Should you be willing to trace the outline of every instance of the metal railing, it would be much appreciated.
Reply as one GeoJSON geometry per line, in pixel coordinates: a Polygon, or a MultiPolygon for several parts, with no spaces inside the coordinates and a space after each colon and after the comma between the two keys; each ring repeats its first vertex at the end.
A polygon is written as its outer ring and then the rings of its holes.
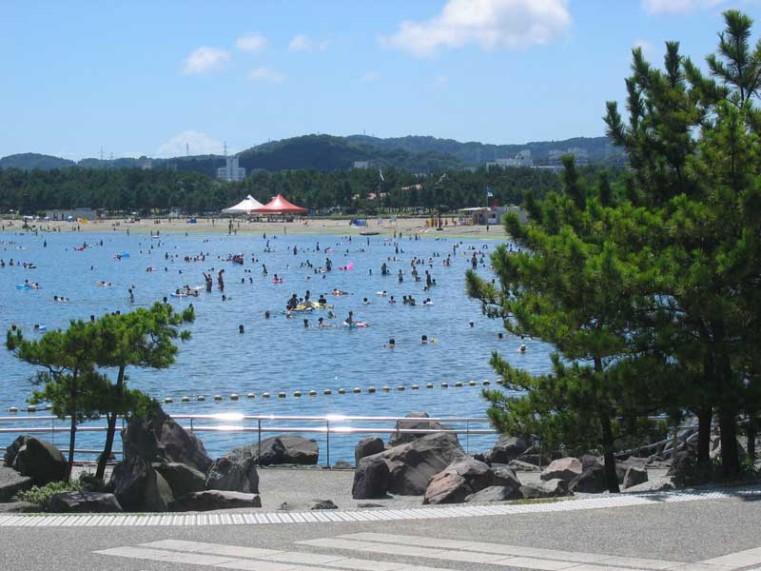
{"type": "MultiPolygon", "coordinates": [[[[465,436],[464,448],[469,451],[470,437],[477,435],[497,435],[497,431],[490,427],[488,419],[479,417],[431,417],[355,416],[333,415],[315,416],[246,415],[233,413],[215,414],[180,414],[171,416],[179,425],[193,433],[257,433],[257,445],[261,451],[262,434],[279,433],[321,434],[325,436],[325,465],[330,466],[331,436],[338,437],[360,434],[386,434],[398,436],[402,434],[425,434],[441,432],[465,436]],[[436,422],[442,425],[444,429],[428,428],[413,429],[405,427],[410,423],[436,422]],[[358,424],[373,423],[369,426],[358,426],[358,424]]],[[[0,434],[48,434],[54,442],[56,434],[70,433],[69,419],[60,419],[56,416],[28,415],[0,417],[0,434]],[[33,421],[47,424],[27,426],[20,424],[33,421]],[[13,426],[6,425],[14,422],[13,426]]],[[[77,432],[105,432],[108,428],[104,425],[92,425],[93,421],[77,426],[77,432]]],[[[99,454],[102,450],[86,449],[76,449],[74,454],[87,455],[99,454]]],[[[114,450],[114,454],[121,455],[123,450],[114,450]]],[[[125,421],[120,417],[123,427],[125,421]]]]}

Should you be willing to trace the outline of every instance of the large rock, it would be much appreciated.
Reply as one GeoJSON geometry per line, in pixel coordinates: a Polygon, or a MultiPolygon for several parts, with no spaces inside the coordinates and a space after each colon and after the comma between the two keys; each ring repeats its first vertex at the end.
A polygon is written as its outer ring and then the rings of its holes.
{"type": "Polygon", "coordinates": [[[486,488],[480,491],[470,495],[465,498],[464,502],[483,503],[498,502],[510,500],[514,500],[523,498],[520,487],[495,485],[486,488]]]}
{"type": "Polygon", "coordinates": [[[571,457],[567,457],[552,461],[546,469],[540,475],[541,480],[546,481],[556,479],[560,479],[569,482],[581,475],[583,470],[582,464],[579,459],[571,457]]]}
{"type": "Polygon", "coordinates": [[[580,475],[570,481],[569,487],[572,491],[582,493],[601,493],[607,491],[607,482],[604,467],[598,463],[586,467],[580,475]]]}
{"type": "Polygon", "coordinates": [[[529,499],[551,498],[572,495],[569,489],[567,481],[558,478],[530,484],[524,484],[520,490],[524,498],[529,499]]]}
{"type": "Polygon", "coordinates": [[[118,464],[114,468],[111,479],[111,486],[117,499],[122,507],[127,511],[136,511],[159,512],[167,511],[169,505],[174,499],[170,486],[163,477],[148,463],[139,456],[135,456],[118,464]]]}
{"type": "Polygon", "coordinates": [[[648,481],[647,469],[633,466],[628,468],[624,477],[622,487],[623,489],[627,489],[639,485],[648,481]]]}
{"type": "Polygon", "coordinates": [[[400,432],[403,430],[445,430],[445,427],[436,421],[430,421],[424,420],[431,417],[428,413],[423,411],[415,411],[405,415],[409,420],[404,420],[398,421],[397,426],[399,431],[392,436],[389,443],[392,447],[411,442],[426,435],[428,433],[410,433],[400,432]]]}
{"type": "Polygon", "coordinates": [[[223,509],[246,508],[258,508],[262,507],[260,495],[256,494],[216,490],[208,490],[192,493],[177,499],[170,506],[172,511],[207,511],[223,509]]]}
{"type": "Polygon", "coordinates": [[[648,462],[647,458],[630,457],[624,460],[618,460],[616,463],[616,473],[619,484],[623,484],[625,474],[630,467],[645,468],[648,462]]]}
{"type": "Polygon", "coordinates": [[[515,472],[507,465],[499,464],[493,464],[491,467],[493,478],[492,485],[494,486],[513,487],[519,490],[521,483],[515,472]]]}
{"type": "Polygon", "coordinates": [[[388,464],[390,474],[388,491],[394,494],[405,495],[420,495],[424,494],[432,477],[443,470],[453,462],[465,458],[465,453],[454,435],[443,433],[435,433],[423,436],[409,443],[394,447],[381,454],[388,464]]]}
{"type": "Polygon", "coordinates": [[[467,455],[466,457],[456,461],[449,465],[444,471],[456,473],[464,478],[471,489],[474,493],[494,484],[494,474],[489,465],[467,455]]]}
{"type": "Polygon", "coordinates": [[[23,476],[11,468],[0,466],[0,502],[9,502],[20,492],[30,489],[34,484],[31,477],[23,476]]]}
{"type": "Polygon", "coordinates": [[[50,502],[49,511],[56,513],[97,513],[120,512],[124,511],[114,495],[109,493],[91,492],[66,492],[57,494],[52,497],[50,502]]]}
{"type": "Polygon", "coordinates": [[[471,457],[466,456],[454,462],[441,472],[433,476],[426,490],[423,504],[462,503],[466,497],[493,484],[494,474],[488,465],[471,457]]]}
{"type": "Polygon", "coordinates": [[[133,419],[122,432],[122,437],[125,460],[138,456],[148,463],[161,462],[176,462],[186,464],[193,467],[201,472],[206,473],[213,460],[208,456],[202,443],[196,436],[179,425],[159,407],[148,419],[133,419]]]}
{"type": "Polygon", "coordinates": [[[206,490],[206,476],[202,473],[194,468],[185,464],[170,462],[172,463],[155,463],[151,466],[164,478],[171,488],[173,497],[180,497],[195,492],[206,490]]]}
{"type": "Polygon", "coordinates": [[[384,451],[385,449],[385,443],[380,437],[366,437],[359,441],[355,447],[355,466],[359,466],[361,459],[384,451]]]}
{"type": "Polygon", "coordinates": [[[256,447],[251,446],[233,449],[224,456],[216,460],[212,465],[206,477],[206,489],[225,490],[247,493],[259,493],[259,478],[256,466],[257,460],[256,455],[256,447]]]}
{"type": "Polygon", "coordinates": [[[389,484],[389,468],[382,454],[378,454],[362,458],[359,462],[355,470],[351,496],[355,499],[371,499],[386,498],[389,484]]]}
{"type": "MultiPolygon", "coordinates": [[[[317,442],[313,439],[307,439],[301,436],[295,435],[283,435],[272,437],[262,440],[261,445],[261,451],[259,457],[259,463],[263,466],[285,464],[308,465],[316,465],[318,460],[319,451],[317,442]]],[[[258,446],[253,446],[249,448],[254,448],[258,450],[258,446]]]]}
{"type": "Polygon", "coordinates": [[[502,435],[492,449],[486,455],[486,461],[490,464],[495,463],[506,464],[515,459],[528,450],[532,444],[530,438],[519,436],[502,435]]]}
{"type": "Polygon", "coordinates": [[[18,471],[21,475],[30,477],[35,485],[41,486],[51,482],[65,480],[67,473],[67,463],[62,453],[49,442],[32,436],[20,436],[8,447],[5,457],[6,464],[18,471]]]}
{"type": "Polygon", "coordinates": [[[452,471],[443,471],[433,477],[425,492],[423,503],[428,504],[462,503],[465,498],[473,493],[465,478],[457,473],[452,471]]]}

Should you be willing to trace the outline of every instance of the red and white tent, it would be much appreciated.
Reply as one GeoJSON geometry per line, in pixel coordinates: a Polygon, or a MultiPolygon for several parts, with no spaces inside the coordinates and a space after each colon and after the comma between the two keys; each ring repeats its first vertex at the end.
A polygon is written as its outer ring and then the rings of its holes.
{"type": "Polygon", "coordinates": [[[299,214],[305,214],[308,212],[306,208],[303,208],[293,204],[286,200],[282,195],[279,194],[265,205],[253,209],[253,212],[260,213],[299,214]]]}

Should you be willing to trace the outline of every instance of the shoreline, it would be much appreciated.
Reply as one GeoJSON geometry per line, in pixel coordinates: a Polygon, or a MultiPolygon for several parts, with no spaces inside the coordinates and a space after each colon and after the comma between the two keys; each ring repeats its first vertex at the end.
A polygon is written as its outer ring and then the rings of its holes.
{"type": "Polygon", "coordinates": [[[367,226],[351,226],[348,219],[323,219],[295,220],[291,222],[273,221],[253,221],[231,218],[197,218],[194,224],[185,219],[171,219],[161,218],[132,221],[126,218],[97,220],[85,222],[48,221],[35,221],[25,228],[22,220],[1,220],[3,231],[23,231],[47,233],[65,233],[69,232],[84,233],[131,232],[142,234],[231,234],[308,235],[335,235],[357,237],[381,236],[385,238],[417,236],[421,238],[456,238],[507,239],[503,225],[484,225],[452,224],[453,217],[446,217],[447,224],[438,229],[429,226],[430,218],[399,218],[393,222],[389,219],[383,219],[379,225],[378,219],[367,219],[367,226]]]}

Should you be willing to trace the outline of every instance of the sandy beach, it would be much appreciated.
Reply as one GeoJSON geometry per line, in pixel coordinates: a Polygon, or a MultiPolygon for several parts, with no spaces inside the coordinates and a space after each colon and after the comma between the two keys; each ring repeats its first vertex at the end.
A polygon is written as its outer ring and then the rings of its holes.
{"type": "MultiPolygon", "coordinates": [[[[370,233],[391,237],[400,234],[404,237],[415,235],[422,237],[457,237],[499,239],[506,236],[503,226],[470,225],[453,222],[456,218],[446,217],[440,230],[431,226],[431,218],[367,219],[367,226],[351,225],[348,219],[318,218],[288,222],[276,221],[250,221],[238,218],[196,218],[193,224],[187,219],[174,219],[160,218],[131,221],[127,219],[105,219],[83,222],[39,221],[28,222],[29,228],[43,232],[70,232],[93,233],[113,232],[158,233],[242,233],[281,235],[343,235],[358,236],[370,233]]],[[[25,224],[19,220],[3,220],[2,225],[3,231],[21,231],[25,224]]]]}

